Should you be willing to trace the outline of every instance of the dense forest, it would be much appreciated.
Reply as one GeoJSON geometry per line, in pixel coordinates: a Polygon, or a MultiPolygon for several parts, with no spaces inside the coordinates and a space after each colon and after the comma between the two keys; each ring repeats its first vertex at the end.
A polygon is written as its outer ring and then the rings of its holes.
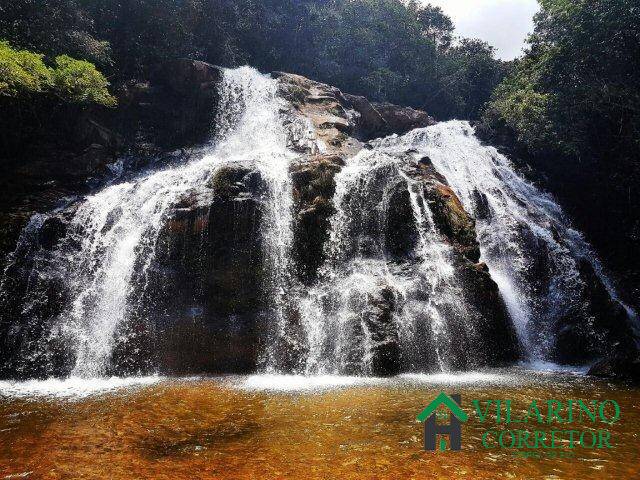
{"type": "Polygon", "coordinates": [[[484,126],[488,129],[491,140],[510,145],[522,160],[528,163],[547,188],[559,198],[605,259],[623,280],[629,301],[636,303],[640,290],[640,213],[638,198],[640,183],[640,0],[540,0],[542,9],[535,19],[535,31],[530,35],[527,54],[515,62],[514,69],[496,90],[484,113],[484,126]]]}
{"type": "Polygon", "coordinates": [[[116,87],[127,80],[147,78],[150,70],[167,58],[187,57],[225,66],[251,65],[263,71],[281,70],[300,74],[337,86],[347,92],[366,95],[371,98],[420,107],[439,117],[475,117],[505,73],[505,65],[493,58],[493,49],[483,41],[466,39],[454,42],[453,23],[440,9],[411,2],[406,5],[394,0],[283,0],[153,0],[109,2],[90,0],[20,0],[0,6],[0,37],[17,49],[25,49],[45,55],[45,61],[62,54],[94,63],[116,87]]]}
{"type": "Polygon", "coordinates": [[[167,59],[187,57],[228,67],[249,64],[263,71],[291,71],[338,87],[346,92],[423,109],[438,119],[460,118],[478,121],[479,129],[487,140],[509,148],[523,164],[531,166],[531,174],[562,201],[624,283],[628,297],[638,296],[634,286],[640,285],[640,262],[637,248],[640,226],[636,197],[640,178],[638,163],[640,134],[640,0],[542,0],[525,56],[511,63],[496,60],[493,48],[482,40],[456,38],[452,21],[440,9],[417,1],[377,0],[16,0],[0,4],[0,105],[4,162],[16,162],[54,125],[59,129],[60,118],[73,118],[89,108],[114,108],[123,88],[132,82],[144,81],[167,59]]]}

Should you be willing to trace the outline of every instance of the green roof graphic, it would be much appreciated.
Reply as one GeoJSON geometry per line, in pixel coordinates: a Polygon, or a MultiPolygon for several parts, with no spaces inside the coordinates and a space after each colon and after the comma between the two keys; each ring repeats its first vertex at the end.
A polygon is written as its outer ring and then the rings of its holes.
{"type": "Polygon", "coordinates": [[[417,417],[417,421],[423,422],[427,420],[436,410],[441,405],[445,405],[459,421],[464,422],[468,420],[468,415],[461,409],[459,405],[444,392],[440,392],[440,393],[417,417]]]}

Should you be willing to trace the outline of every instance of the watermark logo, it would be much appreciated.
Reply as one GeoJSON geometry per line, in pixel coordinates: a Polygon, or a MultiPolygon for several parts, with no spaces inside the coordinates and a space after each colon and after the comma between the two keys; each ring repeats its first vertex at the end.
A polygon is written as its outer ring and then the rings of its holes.
{"type": "Polygon", "coordinates": [[[456,451],[461,450],[462,444],[462,423],[468,421],[468,415],[461,409],[461,394],[456,394],[449,396],[446,393],[442,392],[417,416],[417,420],[424,423],[424,447],[425,451],[436,451],[437,438],[440,434],[439,450],[443,452],[446,448],[446,442],[444,436],[448,436],[451,450],[456,451]],[[443,416],[448,418],[448,424],[441,424],[436,421],[443,416]],[[438,407],[446,407],[448,413],[444,412],[439,416],[438,407]]]}
{"type": "Polygon", "coordinates": [[[468,413],[463,410],[460,394],[447,395],[444,391],[440,393],[417,417],[417,421],[424,423],[424,451],[446,451],[448,437],[450,451],[460,451],[462,447],[462,424],[466,422],[477,423],[474,427],[480,431],[480,448],[485,450],[504,449],[512,450],[514,455],[530,457],[575,457],[575,452],[584,449],[609,449],[614,448],[611,427],[621,419],[620,405],[614,400],[592,400],[586,401],[577,399],[559,400],[555,399],[542,402],[532,400],[525,405],[509,399],[472,400],[468,413]]]}

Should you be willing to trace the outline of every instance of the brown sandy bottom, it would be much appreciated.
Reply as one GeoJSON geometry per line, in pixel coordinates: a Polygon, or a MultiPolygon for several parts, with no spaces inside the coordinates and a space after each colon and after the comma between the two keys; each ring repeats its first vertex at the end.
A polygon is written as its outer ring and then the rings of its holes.
{"type": "MultiPolygon", "coordinates": [[[[568,375],[519,372],[508,373],[508,380],[484,382],[481,377],[468,383],[424,382],[415,377],[311,391],[280,391],[247,388],[251,386],[274,387],[283,379],[268,377],[173,380],[161,380],[154,384],[77,398],[28,397],[0,396],[0,478],[209,479],[324,479],[347,478],[382,479],[501,479],[640,479],[640,390],[568,375]],[[573,458],[521,458],[514,449],[484,449],[480,439],[486,428],[473,416],[463,427],[463,451],[425,452],[422,448],[423,429],[414,417],[442,390],[462,394],[463,410],[472,413],[471,399],[513,399],[522,415],[533,398],[541,402],[551,399],[616,400],[621,406],[622,419],[614,425],[592,424],[572,428],[609,428],[611,433],[612,450],[575,448],[573,458]]],[[[300,387],[305,379],[287,379],[300,387]]],[[[538,429],[564,428],[543,426],[538,429]]]]}

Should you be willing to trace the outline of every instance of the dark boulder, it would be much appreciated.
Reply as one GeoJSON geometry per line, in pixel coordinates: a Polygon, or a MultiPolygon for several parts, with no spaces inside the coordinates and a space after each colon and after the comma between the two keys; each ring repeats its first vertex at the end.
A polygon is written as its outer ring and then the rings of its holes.
{"type": "Polygon", "coordinates": [[[211,182],[211,195],[208,201],[188,197],[174,209],[159,237],[156,254],[145,302],[148,306],[145,313],[152,318],[154,325],[157,362],[162,371],[184,373],[247,372],[257,368],[261,318],[265,313],[268,302],[262,295],[263,265],[260,226],[262,215],[260,192],[261,185],[254,171],[238,164],[219,168],[211,182]]]}
{"type": "Polygon", "coordinates": [[[388,134],[395,133],[400,135],[416,128],[423,128],[433,125],[437,122],[424,111],[414,109],[410,107],[403,107],[388,103],[372,103],[373,107],[377,110],[388,126],[388,134]]]}
{"type": "Polygon", "coordinates": [[[603,378],[619,381],[628,381],[636,384],[640,384],[640,354],[637,352],[621,352],[602,359],[595,363],[589,370],[588,375],[603,378]]]}
{"type": "Polygon", "coordinates": [[[376,108],[364,97],[345,94],[345,98],[351,105],[352,109],[356,111],[358,115],[355,121],[355,135],[362,140],[369,140],[387,135],[391,130],[389,125],[376,108]]]}
{"type": "Polygon", "coordinates": [[[497,284],[491,277],[488,267],[483,263],[474,264],[465,259],[458,266],[456,275],[463,289],[465,300],[469,307],[469,317],[467,321],[471,323],[475,332],[480,336],[480,345],[469,345],[467,354],[476,362],[476,367],[505,365],[515,362],[520,356],[520,345],[509,314],[497,284]]]}
{"type": "Polygon", "coordinates": [[[575,299],[566,299],[569,306],[566,313],[558,320],[555,335],[555,360],[560,363],[567,364],[581,364],[598,358],[616,355],[620,352],[636,352],[638,338],[632,326],[630,316],[621,303],[613,298],[589,261],[583,259],[578,266],[579,276],[582,286],[581,298],[575,299]]]}
{"type": "Polygon", "coordinates": [[[294,252],[296,263],[298,267],[297,272],[301,280],[308,284],[316,278],[317,270],[325,262],[325,252],[324,248],[329,235],[330,219],[335,211],[332,200],[335,189],[334,177],[341,169],[344,164],[342,157],[335,155],[321,155],[293,163],[291,167],[291,175],[293,186],[294,208],[297,215],[294,225],[294,252]]]}
{"type": "Polygon", "coordinates": [[[384,224],[385,250],[391,259],[398,261],[412,257],[415,252],[415,248],[419,243],[419,236],[415,223],[414,214],[408,189],[404,182],[399,182],[394,185],[392,184],[387,193],[387,205],[386,218],[384,224]]]}
{"type": "Polygon", "coordinates": [[[148,80],[126,84],[119,95],[120,106],[111,121],[119,131],[126,132],[128,143],[135,144],[141,141],[148,142],[161,149],[171,149],[206,142],[210,137],[213,127],[218,98],[218,86],[223,76],[222,69],[203,62],[185,59],[177,59],[160,64],[152,71],[148,80]]]}

